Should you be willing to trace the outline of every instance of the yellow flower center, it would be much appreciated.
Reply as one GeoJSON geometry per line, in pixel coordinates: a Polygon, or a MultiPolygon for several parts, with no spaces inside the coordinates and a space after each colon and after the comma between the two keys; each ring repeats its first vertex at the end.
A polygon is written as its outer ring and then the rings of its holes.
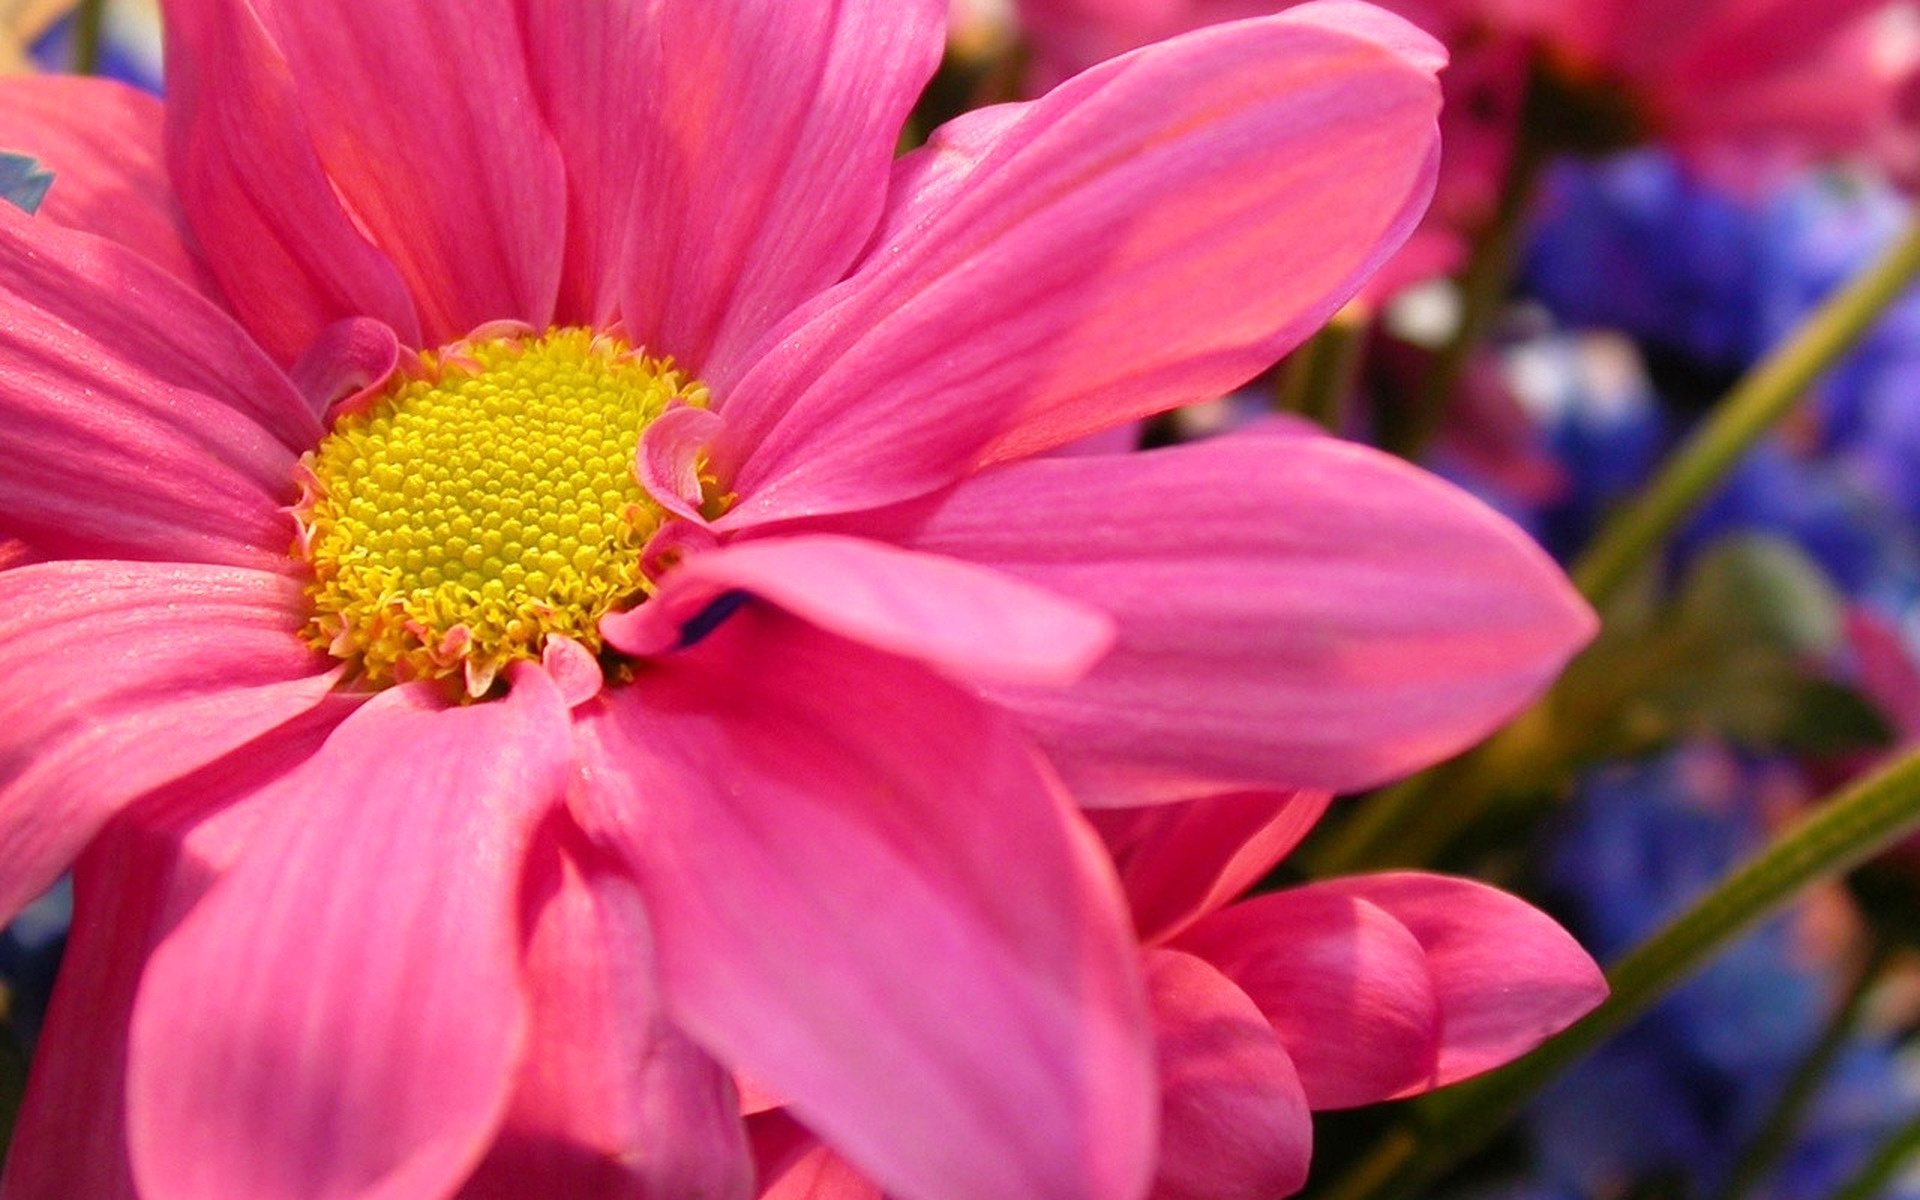
{"type": "Polygon", "coordinates": [[[376,402],[339,418],[330,433],[306,458],[308,494],[296,508],[311,569],[309,641],[339,657],[358,661],[366,681],[375,685],[461,675],[469,695],[483,695],[509,661],[539,657],[550,635],[564,635],[599,653],[599,618],[645,594],[640,552],[666,515],[636,481],[633,466],[641,430],[676,401],[705,406],[706,388],[615,338],[576,327],[536,335],[492,338],[450,345],[396,374],[376,402]]]}

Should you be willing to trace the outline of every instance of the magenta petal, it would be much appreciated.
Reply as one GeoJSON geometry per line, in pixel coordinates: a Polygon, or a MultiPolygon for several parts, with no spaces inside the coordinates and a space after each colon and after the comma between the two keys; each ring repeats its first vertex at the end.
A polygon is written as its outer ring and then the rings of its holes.
{"type": "Polygon", "coordinates": [[[117,82],[76,76],[27,75],[0,77],[0,110],[7,114],[6,148],[30,154],[55,173],[56,184],[35,214],[42,220],[103,236],[145,256],[191,287],[207,292],[212,282],[185,242],[163,158],[164,107],[157,98],[117,82]]]}
{"type": "Polygon", "coordinates": [[[1439,1004],[1421,945],[1395,917],[1367,901],[1316,886],[1261,895],[1207,916],[1174,940],[1171,947],[1204,959],[1246,992],[1270,1021],[1294,1063],[1313,1109],[1366,1105],[1428,1085],[1433,1078],[1442,1024],[1439,1004]]]}
{"type": "Polygon", "coordinates": [[[526,903],[528,935],[524,961],[533,1019],[517,1089],[496,1145],[460,1194],[460,1200],[524,1200],[537,1196],[592,1198],[596,1200],[677,1200],[681,1197],[743,1200],[752,1195],[752,1164],[729,1075],[668,1023],[659,1006],[646,911],[631,883],[585,848],[570,825],[556,820],[536,848],[526,903]]]}
{"type": "Polygon", "coordinates": [[[383,0],[378,5],[340,4],[333,0],[250,0],[284,59],[319,162],[360,226],[398,270],[419,309],[421,334],[428,345],[452,341],[488,321],[510,317],[543,328],[553,317],[566,225],[564,169],[533,95],[521,30],[534,19],[516,0],[383,0]]]}
{"type": "Polygon", "coordinates": [[[1263,876],[1299,843],[1324,813],[1332,797],[1323,792],[1254,792],[1224,795],[1134,809],[1097,809],[1087,814],[1112,853],[1143,945],[1168,939],[1205,914],[1223,906],[1263,876]]]}
{"type": "Polygon", "coordinates": [[[998,713],[912,663],[831,637],[773,611],[749,606],[691,651],[652,662],[629,687],[579,710],[585,786],[576,803],[590,832],[616,846],[633,865],[653,916],[668,1011],[701,1044],[790,1103],[795,1113],[883,1187],[928,1200],[1138,1196],[1150,1169],[1154,1108],[1151,1050],[1133,943],[1112,879],[1019,734],[998,713]]]}
{"type": "Polygon", "coordinates": [[[1252,432],[1169,450],[1103,458],[1051,458],[987,472],[956,489],[907,531],[908,545],[1000,568],[1065,595],[1088,598],[1117,619],[1120,637],[1113,650],[1075,689],[1005,691],[999,696],[1023,713],[1084,803],[1127,806],[1245,787],[1364,788],[1437,761],[1474,743],[1535,696],[1595,629],[1595,618],[1551,560],[1509,521],[1437,478],[1369,448],[1325,437],[1252,432]]]}
{"type": "Polygon", "coordinates": [[[357,411],[372,403],[400,360],[400,347],[393,330],[381,322],[368,318],[348,318],[327,327],[291,368],[289,375],[316,414],[324,418],[338,406],[343,411],[357,411]]]}
{"type": "Polygon", "coordinates": [[[0,1184],[3,1200],[136,1200],[126,1137],[125,1092],[128,1028],[138,982],[149,952],[233,861],[260,812],[255,793],[308,758],[352,705],[328,705],[164,789],[103,830],[74,868],[75,917],[0,1184]]]}
{"type": "Polygon", "coordinates": [[[363,705],[307,763],[271,787],[241,859],[151,956],[132,1021],[128,1110],[132,1163],[143,1195],[159,1200],[228,1196],[268,1200],[382,1200],[450,1194],[481,1159],[509,1102],[528,1019],[518,936],[519,890],[534,824],[560,800],[570,764],[567,714],[558,694],[537,667],[515,671],[510,696],[497,702],[443,709],[426,686],[389,689],[363,705]]]}
{"type": "Polygon", "coordinates": [[[1516,897],[1475,881],[1416,872],[1397,872],[1337,879],[1314,885],[1313,889],[1356,897],[1381,908],[1405,925],[1422,948],[1440,1007],[1441,1037],[1436,1074],[1429,1085],[1408,1087],[1399,1095],[1409,1095],[1480,1073],[1519,1057],[1599,1004],[1608,993],[1604,975],[1583,948],[1550,917],[1516,897]]]}
{"type": "Polygon", "coordinates": [[[757,1160],[760,1187],[756,1200],[885,1200],[882,1190],[859,1174],[853,1166],[783,1112],[774,1112],[755,1118],[750,1127],[757,1160]]]}
{"type": "Polygon", "coordinates": [[[746,350],[802,301],[842,277],[877,225],[900,127],[940,56],[939,0],[839,0],[831,5],[750,3],[745,0],[665,0],[643,6],[576,0],[540,6],[540,20],[527,22],[535,89],[563,151],[568,175],[568,261],[563,303],[568,319],[601,322],[618,314],[632,339],[723,388],[738,374],[746,350]]]}
{"type": "Polygon", "coordinates": [[[737,590],[756,595],[834,633],[965,678],[1060,686],[1081,677],[1111,644],[1111,622],[1090,604],[1057,596],[1012,577],[967,563],[856,538],[822,534],[743,541],[692,557],[668,575],[660,595],[638,608],[604,617],[600,629],[610,642],[636,655],[658,654],[679,645],[682,628],[722,595],[737,590]]]}
{"type": "Polygon", "coordinates": [[[1127,420],[1220,394],[1248,380],[1326,320],[1409,232],[1433,184],[1439,99],[1431,51],[1410,58],[1399,43],[1426,39],[1393,17],[1342,23],[1307,5],[1273,17],[1207,29],[1097,66],[1034,103],[975,111],[947,125],[897,169],[886,223],[854,275],[779,331],[777,344],[720,403],[729,431],[719,460],[741,498],[732,524],[869,507],[943,487],[979,464],[1027,455],[1127,420]]]}
{"type": "Polygon", "coordinates": [[[292,522],[281,509],[293,499],[293,463],[321,437],[320,425],[292,384],[226,315],[147,259],[102,238],[54,227],[0,205],[0,424],[7,429],[9,462],[0,476],[0,529],[57,556],[207,561],[291,571],[292,522]]]}
{"type": "Polygon", "coordinates": [[[635,466],[637,479],[650,495],[668,511],[692,522],[703,523],[704,486],[701,477],[703,456],[724,422],[715,414],[703,408],[683,407],[669,410],[647,425],[641,436],[635,466]]]}
{"type": "Polygon", "coordinates": [[[175,565],[53,562],[0,571],[0,761],[9,765],[0,793],[0,914],[9,917],[60,876],[92,836],[119,808],[292,720],[321,702],[337,679],[336,664],[315,654],[297,634],[299,586],[285,577],[230,568],[175,565]]]}
{"type": "Polygon", "coordinates": [[[204,256],[234,311],[263,346],[284,362],[292,362],[332,322],[349,316],[370,316],[384,321],[412,345],[421,337],[414,304],[393,264],[356,227],[315,154],[301,100],[286,65],[248,0],[166,0],[168,162],[172,183],[204,256]]]}
{"type": "Polygon", "coordinates": [[[1159,1165],[1150,1200],[1282,1200],[1305,1185],[1311,1153],[1312,1127],[1307,1098],[1288,1054],[1261,1011],[1248,996],[1205,961],[1173,950],[1146,950],[1145,963],[1162,1079],[1162,1114],[1159,1165]]]}

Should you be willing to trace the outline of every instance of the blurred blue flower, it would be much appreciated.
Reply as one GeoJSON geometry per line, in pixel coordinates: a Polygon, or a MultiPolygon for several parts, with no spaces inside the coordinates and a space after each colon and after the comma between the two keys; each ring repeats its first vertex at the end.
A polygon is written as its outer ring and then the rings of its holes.
{"type": "Polygon", "coordinates": [[[1707,367],[1736,371],[1763,350],[1762,287],[1765,234],[1745,206],[1689,176],[1671,158],[1654,150],[1592,164],[1568,161],[1557,164],[1545,182],[1541,215],[1520,270],[1526,291],[1544,303],[1567,326],[1619,329],[1646,345],[1681,354],[1707,367]]]}
{"type": "MultiPolygon", "coordinates": [[[[107,0],[102,26],[95,73],[157,93],[162,86],[162,56],[156,0],[107,0]]],[[[34,63],[43,71],[66,72],[74,69],[76,18],[71,12],[54,22],[29,48],[34,63]]]]}
{"type": "MultiPolygon", "coordinates": [[[[1720,955],[1701,973],[1541,1096],[1527,1120],[1544,1186],[1586,1196],[1611,1195],[1649,1179],[1679,1178],[1700,1195],[1721,1182],[1828,1021],[1836,989],[1832,964],[1810,950],[1788,916],[1767,924],[1720,955]]],[[[1641,941],[1766,841],[1756,797],[1793,785],[1790,767],[1709,744],[1691,744],[1644,763],[1616,765],[1588,775],[1548,857],[1548,869],[1575,933],[1605,962],[1641,941]]],[[[1776,1200],[1820,1197],[1837,1187],[1920,1101],[1883,1040],[1864,1037],[1851,1044],[1801,1127],[1782,1166],[1757,1194],[1776,1200]]]]}

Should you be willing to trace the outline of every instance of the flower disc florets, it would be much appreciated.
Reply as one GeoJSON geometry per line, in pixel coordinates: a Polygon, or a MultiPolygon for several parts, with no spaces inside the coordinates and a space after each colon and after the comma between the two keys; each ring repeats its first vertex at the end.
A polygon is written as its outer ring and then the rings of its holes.
{"type": "Polygon", "coordinates": [[[480,339],[445,347],[397,373],[376,401],[338,418],[331,433],[304,460],[308,493],[297,507],[303,552],[312,565],[310,641],[338,657],[358,660],[367,682],[377,685],[462,674],[470,695],[484,694],[501,668],[516,658],[539,657],[550,635],[562,635],[598,652],[600,617],[645,593],[640,552],[666,515],[637,483],[632,464],[643,428],[674,403],[705,405],[705,388],[612,336],[569,327],[535,335],[480,339]]]}

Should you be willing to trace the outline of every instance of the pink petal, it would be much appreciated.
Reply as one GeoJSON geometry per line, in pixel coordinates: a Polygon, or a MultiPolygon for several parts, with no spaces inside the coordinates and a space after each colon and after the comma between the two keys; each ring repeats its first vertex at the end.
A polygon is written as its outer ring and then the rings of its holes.
{"type": "Polygon", "coordinates": [[[400,348],[393,330],[381,322],[368,318],[348,318],[326,327],[293,366],[288,374],[315,413],[324,418],[334,411],[360,411],[374,402],[400,360],[400,348]]]}
{"type": "Polygon", "coordinates": [[[368,241],[346,210],[316,155],[303,106],[284,58],[268,37],[250,0],[168,0],[166,11],[168,162],[171,180],[198,243],[230,306],[261,344],[284,363],[296,359],[325,327],[347,316],[370,316],[388,323],[408,344],[419,344],[420,326],[413,301],[392,262],[368,241]]]}
{"type": "Polygon", "coordinates": [[[1385,911],[1361,899],[1322,888],[1308,887],[1262,895],[1207,916],[1172,942],[1172,947],[1206,960],[1249,995],[1271,1023],[1295,1065],[1313,1109],[1359,1106],[1416,1090],[1432,1081],[1441,1031],[1441,1013],[1422,947],[1405,926],[1385,911]]]}
{"type": "Polygon", "coordinates": [[[338,678],[334,663],[317,655],[298,637],[299,585],[283,577],[231,568],[180,565],[50,562],[0,572],[0,761],[8,764],[0,800],[0,917],[9,917],[64,872],[97,830],[126,804],[251,742],[319,704],[338,678]]]}
{"type": "Polygon", "coordinates": [[[1475,881],[1415,872],[1396,872],[1330,880],[1307,889],[1353,897],[1385,910],[1405,926],[1422,947],[1440,1008],[1441,1027],[1438,1066],[1430,1084],[1406,1088],[1397,1095],[1410,1095],[1485,1071],[1520,1057],[1603,1001],[1608,991],[1602,971],[1574,939],[1551,918],[1514,896],[1475,881]]]}
{"type": "Polygon", "coordinates": [[[1920,665],[1911,657],[1900,629],[1891,619],[1862,604],[1853,603],[1843,613],[1843,629],[1846,645],[1852,656],[1859,689],[1889,723],[1898,749],[1920,741],[1920,665]]]}
{"type": "Polygon", "coordinates": [[[147,259],[103,239],[45,224],[0,205],[0,209],[0,422],[8,430],[10,465],[0,476],[0,528],[53,555],[206,561],[291,571],[292,522],[281,509],[293,499],[293,463],[322,436],[319,423],[293,385],[225,315],[147,259]]]}
{"type": "Polygon", "coordinates": [[[701,408],[683,407],[669,410],[650,423],[642,433],[635,464],[636,476],[642,487],[667,510],[687,520],[703,524],[704,489],[701,474],[703,456],[724,423],[716,414],[701,408]]]}
{"type": "Polygon", "coordinates": [[[452,341],[488,321],[510,317],[543,328],[553,317],[566,227],[565,171],[534,99],[521,31],[532,20],[514,0],[467,0],[455,6],[436,0],[387,0],[377,5],[339,4],[334,0],[251,0],[284,59],[319,161],[359,225],[399,271],[420,311],[421,333],[428,345],[452,341]]]}
{"type": "Polygon", "coordinates": [[[212,282],[186,244],[163,159],[164,108],[158,98],[114,81],[73,76],[35,75],[0,77],[0,111],[7,113],[7,148],[32,155],[55,173],[56,184],[36,213],[42,220],[106,237],[152,260],[188,286],[209,293],[212,282]]]}
{"type": "Polygon", "coordinates": [[[555,821],[537,847],[526,893],[527,946],[523,964],[531,993],[532,1021],[525,1063],[499,1141],[460,1194],[461,1200],[520,1200],[540,1196],[622,1200],[749,1197],[752,1193],[752,1165],[730,1078],[667,1022],[659,1007],[646,911],[631,883],[594,855],[568,823],[555,821]]]}
{"type": "Polygon", "coordinates": [[[1162,1078],[1162,1114],[1159,1163],[1151,1200],[1280,1200],[1304,1186],[1311,1154],[1312,1127],[1306,1094],[1289,1056],[1260,1010],[1246,994],[1204,961],[1176,950],[1147,950],[1145,962],[1162,1078]]]}
{"type": "Polygon", "coordinates": [[[832,632],[965,678],[1059,685],[1078,679],[1109,647],[1113,631],[1107,617],[1089,604],[1064,599],[1000,573],[942,557],[906,551],[877,542],[824,534],[739,542],[689,559],[668,575],[661,593],[638,608],[604,618],[600,628],[609,641],[633,654],[650,655],[673,649],[683,640],[683,628],[727,592],[745,590],[832,632]]]}
{"type": "Polygon", "coordinates": [[[770,1113],[753,1121],[752,1133],[759,1165],[760,1188],[756,1200],[886,1200],[881,1189],[859,1174],[858,1170],[784,1113],[770,1113]]]}
{"type": "Polygon", "coordinates": [[[643,7],[576,1],[542,6],[540,20],[528,23],[535,85],[566,158],[569,180],[567,311],[602,322],[617,309],[631,338],[722,388],[739,374],[746,350],[799,303],[841,277],[874,232],[896,144],[906,114],[940,58],[942,5],[936,0],[841,0],[829,5],[762,4],[733,0],[668,0],[643,7]]]}
{"type": "MultiPolygon", "coordinates": [[[[1414,62],[1378,39],[1385,17],[1346,29],[1303,8],[1265,19],[1209,29],[1099,65],[1034,103],[970,113],[937,132],[927,148],[900,161],[886,224],[855,275],[781,330],[778,343],[720,404],[729,432],[718,462],[742,500],[728,519],[735,527],[784,516],[860,509],[942,487],[979,464],[1027,455],[1140,416],[1223,393],[1253,376],[1322,323],[1409,232],[1433,184],[1438,100],[1430,53],[1414,62]]],[[[1421,36],[1395,23],[1401,41],[1421,36]]]]}
{"type": "Polygon", "coordinates": [[[605,674],[593,652],[577,641],[558,634],[548,634],[542,652],[542,667],[553,680],[568,706],[576,707],[598,695],[605,683],[605,674]]]}
{"type": "Polygon", "coordinates": [[[1115,648],[1079,685],[1067,691],[1005,690],[1000,696],[1024,714],[1085,803],[1126,806],[1252,786],[1356,791],[1435,762],[1479,740],[1537,694],[1595,629],[1595,619],[1554,564],[1521,531],[1465,493],[1395,458],[1336,439],[1266,431],[1129,456],[1039,460],[983,474],[905,524],[908,545],[996,567],[1068,596],[1086,597],[1114,616],[1121,630],[1115,648]]]}
{"type": "Polygon", "coordinates": [[[1840,28],[1886,6],[1882,0],[1839,0],[1812,6],[1796,0],[1724,0],[1711,4],[1695,4],[1680,0],[1645,0],[1616,15],[1606,65],[1632,78],[1642,89],[1656,91],[1678,80],[1725,82],[1782,73],[1818,54],[1840,28]]]}
{"type": "Polygon", "coordinates": [[[125,1096],[128,1028],[137,985],[149,953],[233,861],[258,815],[257,790],[305,760],[353,706],[330,704],[155,794],[130,813],[106,826],[74,868],[74,922],[0,1183],[4,1200],[136,1200],[126,1139],[125,1096]]]}
{"type": "Polygon", "coordinates": [[[209,1197],[383,1200],[450,1194],[478,1163],[507,1107],[528,1021],[520,964],[517,901],[532,829],[562,795],[570,762],[566,709],[541,671],[516,670],[510,696],[497,702],[442,709],[425,684],[382,691],[346,720],[314,757],[277,784],[240,860],[152,955],[134,1008],[128,1093],[131,1157],[142,1194],[160,1200],[209,1197]]]}
{"type": "Polygon", "coordinates": [[[1248,792],[1134,809],[1094,809],[1087,814],[1113,854],[1141,942],[1149,945],[1172,937],[1197,919],[1227,903],[1266,874],[1298,844],[1325,811],[1331,799],[1325,792],[1248,792]]]}
{"type": "Polygon", "coordinates": [[[925,1199],[1137,1196],[1150,1167],[1153,1118],[1152,1061],[1133,945],[1114,885],[1027,746],[996,712],[909,662],[828,636],[770,610],[749,606],[691,651],[649,664],[632,685],[580,710],[586,787],[578,801],[589,829],[631,860],[653,915],[668,1011],[700,1043],[792,1104],[793,1111],[883,1187],[925,1199]]]}

